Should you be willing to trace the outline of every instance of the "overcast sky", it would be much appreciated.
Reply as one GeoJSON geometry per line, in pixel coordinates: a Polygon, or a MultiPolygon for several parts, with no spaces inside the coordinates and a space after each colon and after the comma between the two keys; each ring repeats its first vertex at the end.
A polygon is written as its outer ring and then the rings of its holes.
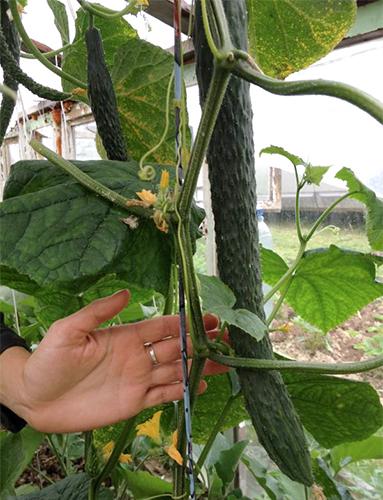
{"type": "MultiPolygon", "coordinates": [[[[364,182],[372,186],[383,195],[383,177],[382,173],[383,144],[381,126],[365,113],[344,102],[324,96],[284,97],[274,96],[252,85],[251,93],[255,112],[254,121],[254,136],[256,152],[271,144],[281,146],[315,165],[334,165],[334,171],[346,166],[351,167],[364,182]]],[[[332,79],[355,85],[383,101],[383,39],[365,43],[361,45],[337,50],[311,67],[289,77],[290,80],[314,78],[332,79]]],[[[61,39],[54,26],[52,13],[44,0],[29,0],[23,20],[30,37],[54,48],[61,47],[61,39]]],[[[167,49],[173,45],[173,29],[148,16],[143,15],[138,17],[128,16],[129,20],[139,33],[140,37],[167,49]]],[[[36,61],[22,59],[22,68],[39,82],[55,87],[60,89],[60,79],[36,61]]],[[[188,92],[188,103],[191,125],[196,129],[199,121],[198,92],[196,88],[190,88],[188,92]]],[[[276,157],[265,156],[256,160],[257,165],[271,165],[289,169],[287,161],[276,157]]],[[[37,98],[23,88],[22,95],[25,109],[31,107],[37,98]]],[[[70,4],[75,11],[79,7],[76,0],[62,0],[68,7],[68,12],[71,23],[71,39],[74,35],[74,26],[70,11],[70,4]]],[[[114,9],[121,9],[127,4],[122,0],[106,0],[100,3],[114,9]]]]}

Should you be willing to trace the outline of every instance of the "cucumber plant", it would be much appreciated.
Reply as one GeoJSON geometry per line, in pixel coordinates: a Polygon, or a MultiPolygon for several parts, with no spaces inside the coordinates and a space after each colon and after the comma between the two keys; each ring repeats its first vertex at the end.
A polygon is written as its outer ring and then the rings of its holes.
{"type": "MultiPolygon", "coordinates": [[[[288,75],[288,64],[271,62],[262,45],[254,55],[268,74],[264,75],[246,49],[246,5],[249,13],[250,41],[254,35],[253,24],[270,22],[270,12],[264,12],[265,2],[218,0],[197,0],[194,39],[203,115],[193,148],[182,155],[188,159],[184,186],[179,188],[178,169],[174,167],[174,129],[169,124],[172,57],[138,38],[121,16],[145,3],[131,0],[123,11],[116,12],[82,0],[76,23],[77,33],[74,43],[64,45],[64,70],[57,70],[68,93],[58,93],[57,100],[73,95],[87,103],[88,95],[109,161],[68,162],[34,140],[30,144],[50,162],[22,161],[13,166],[1,206],[1,284],[33,296],[37,319],[46,329],[53,321],[76,310],[96,298],[127,286],[132,290],[132,303],[121,315],[126,322],[141,319],[139,303],[149,303],[155,291],[166,297],[165,312],[177,309],[176,279],[178,271],[184,275],[191,337],[195,348],[190,381],[195,437],[205,443],[195,473],[204,465],[211,469],[209,498],[241,498],[241,492],[231,492],[232,473],[245,446],[242,442],[210,468],[208,454],[221,428],[236,424],[248,414],[267,453],[287,476],[303,485],[332,492],[335,486],[312,459],[304,434],[303,425],[321,445],[330,448],[348,441],[367,440],[381,425],[382,408],[372,387],[323,374],[354,373],[383,365],[382,357],[359,363],[334,365],[275,359],[266,329],[286,298],[302,317],[324,330],[341,323],[356,310],[382,294],[382,286],[375,282],[375,263],[380,263],[379,255],[350,254],[332,246],[328,251],[306,252],[307,243],[339,200],[325,211],[307,234],[302,234],[299,213],[299,194],[306,183],[319,183],[327,169],[315,167],[275,145],[262,152],[285,155],[293,164],[297,181],[296,215],[300,252],[290,268],[276,254],[262,249],[262,277],[255,208],[256,203],[249,82],[280,95],[322,94],[346,100],[383,123],[382,105],[370,96],[347,85],[325,81],[284,82],[273,77],[288,75]],[[196,276],[193,266],[193,248],[202,214],[192,203],[201,164],[207,153],[216,226],[219,271],[222,281],[196,276]],[[318,309],[306,307],[296,290],[318,264],[334,273],[339,264],[357,277],[350,301],[344,299],[341,307],[330,308],[318,316],[318,309]],[[204,421],[205,430],[197,427],[204,399],[196,400],[196,392],[206,358],[237,368],[241,387],[233,377],[221,376],[208,395],[209,422],[204,421]],[[203,329],[202,312],[216,312],[230,329],[231,347],[221,341],[209,342],[203,329]],[[332,437],[331,428],[343,407],[351,414],[355,398],[369,402],[370,416],[366,423],[349,417],[332,437]],[[280,296],[269,319],[263,316],[262,278],[273,287],[265,300],[278,292],[280,296]],[[317,412],[311,409],[331,395],[332,400],[325,421],[318,425],[317,412]],[[320,395],[311,407],[302,403],[301,393],[313,389],[320,395]],[[149,148],[151,155],[143,168],[140,160],[149,148]],[[150,107],[147,96],[142,97],[143,88],[155,103],[150,107]],[[305,166],[305,174],[299,178],[297,166],[305,166]],[[219,405],[220,394],[226,390],[226,399],[219,405]],[[88,42],[88,73],[84,62],[88,42]],[[109,47],[105,39],[115,36],[114,43],[109,47]],[[81,239],[75,230],[81,226],[81,239]],[[358,282],[364,291],[358,295],[358,282]],[[59,207],[66,211],[65,221],[59,207]]],[[[67,479],[52,488],[66,498],[78,489],[78,498],[108,498],[112,496],[101,484],[110,475],[123,492],[128,488],[136,498],[163,497],[185,498],[188,487],[185,477],[186,444],[185,423],[181,416],[178,423],[178,441],[173,444],[184,458],[183,464],[175,463],[173,487],[128,468],[120,478],[118,460],[123,449],[134,450],[134,421],[85,435],[86,475],[67,479]],[[113,431],[116,444],[106,464],[99,462],[100,446],[113,431]],[[142,481],[151,485],[143,494],[142,481]]],[[[346,168],[336,175],[348,183],[349,195],[365,203],[368,212],[367,233],[372,250],[383,249],[383,203],[346,168]]],[[[333,20],[335,36],[327,50],[332,48],[348,30],[355,13],[355,1],[346,0],[333,20]]],[[[53,71],[45,56],[37,53],[22,24],[16,0],[9,0],[12,23],[33,55],[53,71]]],[[[7,52],[7,37],[0,38],[4,48],[0,62],[21,83],[27,82],[38,93],[42,90],[19,70],[17,59],[7,52]]],[[[61,2],[49,0],[59,24],[62,14],[61,2]]],[[[324,54],[319,52],[296,64],[305,66],[324,54]]],[[[163,407],[163,415],[172,422],[173,408],[163,407]]],[[[326,5],[333,14],[333,0],[327,0],[319,9],[326,5]]],[[[149,419],[150,413],[137,416],[137,423],[149,419]]],[[[183,145],[187,150],[188,136],[183,132],[183,145]]],[[[44,491],[28,498],[43,498],[44,491]]],[[[182,107],[182,124],[188,120],[182,107]]]]}

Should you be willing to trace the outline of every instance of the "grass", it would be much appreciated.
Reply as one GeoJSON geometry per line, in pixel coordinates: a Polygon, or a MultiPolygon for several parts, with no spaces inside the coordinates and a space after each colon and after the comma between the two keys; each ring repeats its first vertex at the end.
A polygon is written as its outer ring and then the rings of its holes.
{"type": "MultiPolygon", "coordinates": [[[[371,251],[368,242],[366,234],[363,228],[351,228],[341,228],[339,234],[335,235],[332,231],[328,229],[317,233],[309,242],[307,248],[308,250],[323,247],[328,247],[333,244],[343,249],[352,250],[367,253],[371,251]]],[[[292,263],[299,249],[299,243],[296,231],[295,224],[292,223],[268,224],[273,237],[274,245],[274,251],[281,255],[288,265],[292,263]]],[[[377,269],[377,276],[383,276],[383,265],[377,269]]],[[[303,233],[308,232],[311,226],[307,225],[302,228],[303,233]]]]}

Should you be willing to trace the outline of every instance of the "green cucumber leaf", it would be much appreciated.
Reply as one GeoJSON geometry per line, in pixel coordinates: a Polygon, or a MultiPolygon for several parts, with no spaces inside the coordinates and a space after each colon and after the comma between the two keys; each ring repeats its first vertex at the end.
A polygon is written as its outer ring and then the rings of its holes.
{"type": "Polygon", "coordinates": [[[269,473],[269,459],[261,456],[256,456],[250,452],[242,456],[241,459],[242,463],[246,466],[249,472],[265,491],[271,500],[285,500],[285,493],[281,486],[280,482],[269,473]]]}
{"type": "Polygon", "coordinates": [[[69,44],[70,42],[69,26],[67,12],[64,4],[58,0],[46,0],[49,6],[53,13],[55,25],[59,32],[62,40],[63,45],[69,44]]]}
{"type": "Polygon", "coordinates": [[[172,484],[158,477],[154,476],[147,472],[135,471],[134,472],[127,468],[120,468],[119,472],[122,478],[126,480],[129,489],[132,493],[135,500],[145,500],[154,497],[159,500],[169,500],[172,493],[172,484]],[[164,493],[164,497],[160,495],[164,493]]]}
{"type": "Polygon", "coordinates": [[[260,157],[263,153],[270,154],[278,154],[285,157],[291,161],[296,168],[299,164],[305,167],[305,172],[302,180],[307,182],[309,184],[314,184],[319,186],[324,176],[330,168],[329,166],[314,166],[306,162],[299,157],[290,153],[286,151],[282,148],[277,146],[272,146],[265,148],[260,151],[260,157]]]}
{"type": "Polygon", "coordinates": [[[383,409],[378,394],[368,383],[324,375],[284,372],[282,376],[301,421],[304,426],[321,446],[329,449],[344,443],[364,440],[376,432],[381,426],[383,415],[383,409]]]}
{"type": "MultiPolygon", "coordinates": [[[[89,15],[82,9],[77,10],[77,16],[75,24],[76,28],[76,33],[71,47],[63,53],[62,68],[65,72],[74,76],[85,83],[87,82],[87,54],[85,40],[85,32],[89,26],[89,15]]],[[[129,38],[137,38],[137,33],[125,19],[121,17],[113,20],[106,20],[94,15],[94,24],[101,32],[104,48],[106,63],[110,70],[113,62],[114,54],[125,41],[129,38]]],[[[62,78],[62,84],[64,91],[69,92],[75,88],[74,84],[62,78]]]]}
{"type": "MultiPolygon", "coordinates": [[[[87,474],[80,473],[80,474],[71,475],[52,485],[37,492],[26,495],[22,495],[19,499],[24,500],[87,500],[88,498],[90,479],[87,474]]],[[[113,491],[102,486],[99,491],[99,500],[113,500],[113,491]]]]}
{"type": "Polygon", "coordinates": [[[356,14],[356,2],[352,0],[325,0],[321,1],[295,0],[262,1],[246,0],[248,15],[248,27],[249,51],[257,63],[266,75],[282,79],[286,78],[290,74],[305,68],[323,57],[336,47],[354,23],[356,14]]]}
{"type": "MultiPolygon", "coordinates": [[[[174,59],[170,53],[143,40],[130,39],[123,43],[115,55],[111,75],[115,86],[117,102],[123,133],[128,147],[128,151],[132,158],[139,160],[149,149],[158,144],[164,132],[167,109],[166,102],[168,86],[174,67],[174,59]]],[[[163,144],[149,156],[147,160],[159,163],[175,165],[174,142],[174,109],[171,99],[169,113],[169,128],[163,144]]],[[[187,127],[187,143],[190,147],[191,137],[190,132],[187,127]]]]}
{"type": "Polygon", "coordinates": [[[329,249],[321,249],[305,252],[297,268],[289,290],[286,296],[286,300],[298,315],[310,323],[318,327],[325,333],[345,321],[359,310],[383,294],[383,284],[375,281],[375,267],[372,257],[368,254],[343,250],[331,244],[329,249]]]}
{"type": "MultiPolygon", "coordinates": [[[[128,216],[129,212],[115,206],[81,186],[47,161],[23,161],[14,165],[4,193],[5,200],[0,206],[0,238],[2,242],[0,250],[0,263],[3,267],[1,277],[2,284],[32,294],[37,293],[40,287],[56,288],[60,293],[76,294],[84,291],[102,277],[113,272],[119,278],[142,289],[155,290],[164,295],[167,291],[170,272],[172,237],[159,232],[151,219],[140,219],[138,229],[132,230],[119,220],[128,216]]],[[[136,162],[91,161],[73,163],[87,174],[128,198],[136,198],[135,193],[144,189],[153,189],[160,180],[162,166],[154,165],[158,175],[152,184],[140,181],[137,176],[138,166],[136,162]]],[[[194,208],[192,236],[196,234],[201,218],[201,211],[194,208]]],[[[174,169],[170,169],[170,175],[174,178],[174,169]]]]}
{"type": "Polygon", "coordinates": [[[1,458],[0,467],[0,495],[12,488],[21,474],[28,465],[32,459],[36,450],[44,437],[44,434],[33,429],[28,426],[24,428],[21,432],[4,436],[1,440],[0,445],[0,454],[1,458]]]}
{"type": "Polygon", "coordinates": [[[372,436],[363,441],[348,443],[344,443],[332,449],[330,453],[331,455],[331,463],[336,475],[340,469],[349,464],[355,462],[362,460],[383,460],[383,436],[372,436]]]}
{"type": "Polygon", "coordinates": [[[223,496],[223,483],[216,471],[213,471],[212,475],[211,475],[209,483],[209,487],[208,500],[222,500],[223,496]]]}
{"type": "Polygon", "coordinates": [[[315,479],[315,484],[321,487],[325,498],[328,500],[353,500],[353,497],[347,489],[333,479],[332,474],[329,468],[326,464],[323,459],[317,458],[312,460],[312,464],[313,472],[315,479]]]}
{"type": "Polygon", "coordinates": [[[273,287],[285,273],[288,269],[288,266],[281,256],[272,250],[268,249],[261,245],[261,262],[262,278],[264,282],[273,287]]]}
{"type": "Polygon", "coordinates": [[[267,330],[267,326],[253,313],[244,309],[232,309],[236,301],[235,296],[228,286],[223,283],[218,277],[198,274],[200,286],[200,295],[202,299],[202,305],[204,313],[209,313],[217,315],[222,321],[240,328],[258,341],[263,338],[267,330]]]}
{"type": "Polygon", "coordinates": [[[335,177],[346,182],[349,190],[349,192],[358,191],[358,192],[351,196],[366,205],[367,211],[366,225],[368,241],[373,250],[383,251],[383,200],[377,197],[375,193],[362,183],[349,168],[344,167],[337,173],[335,177]]]}
{"type": "Polygon", "coordinates": [[[226,490],[230,485],[234,479],[234,475],[238,465],[238,463],[245,449],[249,442],[248,440],[242,440],[234,444],[230,449],[221,451],[219,455],[218,460],[215,464],[215,468],[219,477],[222,481],[223,485],[223,491],[226,492],[226,490]]]}

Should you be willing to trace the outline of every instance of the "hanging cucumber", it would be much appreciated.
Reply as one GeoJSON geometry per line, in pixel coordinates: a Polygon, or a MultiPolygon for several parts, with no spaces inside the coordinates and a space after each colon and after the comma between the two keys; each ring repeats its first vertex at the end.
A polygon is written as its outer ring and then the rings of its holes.
{"type": "Polygon", "coordinates": [[[128,161],[129,160],[119,118],[116,100],[112,81],[106,64],[101,34],[99,30],[94,27],[90,27],[86,32],[85,37],[87,49],[88,93],[92,110],[103,145],[110,160],[128,161]]]}
{"type": "Polygon", "coordinates": [[[36,95],[44,99],[55,101],[61,101],[72,97],[70,93],[61,92],[46,86],[39,84],[26,74],[19,66],[18,62],[12,54],[8,46],[6,39],[2,30],[0,30],[0,63],[10,77],[12,77],[14,81],[25,86],[29,90],[36,95]]]}
{"type": "MultiPolygon", "coordinates": [[[[18,32],[12,21],[8,18],[9,4],[4,0],[0,0],[1,15],[0,20],[0,28],[11,53],[18,63],[20,56],[20,41],[18,32]]],[[[2,144],[15,107],[15,102],[10,96],[3,95],[0,110],[0,147],[2,144]]],[[[0,61],[3,69],[3,83],[12,90],[17,92],[18,87],[18,83],[3,65],[2,61],[2,57],[0,57],[0,61]]]]}
{"type": "MultiPolygon", "coordinates": [[[[264,319],[262,303],[262,281],[260,269],[256,205],[256,189],[252,119],[252,111],[248,83],[232,76],[215,127],[207,155],[214,213],[219,272],[221,278],[233,291],[237,299],[236,307],[248,309],[264,319]]],[[[313,483],[310,455],[302,427],[279,372],[261,372],[242,369],[238,371],[247,409],[260,441],[270,456],[284,473],[294,480],[309,486],[313,483]]],[[[197,0],[194,35],[194,43],[197,65],[197,75],[200,91],[200,101],[204,102],[212,75],[213,59],[206,40],[201,13],[201,1],[197,0]]],[[[259,342],[237,328],[230,328],[231,344],[237,356],[272,359],[274,354],[268,337],[259,342]]],[[[247,47],[245,0],[223,0],[233,42],[236,47],[246,51],[247,47]]]]}

